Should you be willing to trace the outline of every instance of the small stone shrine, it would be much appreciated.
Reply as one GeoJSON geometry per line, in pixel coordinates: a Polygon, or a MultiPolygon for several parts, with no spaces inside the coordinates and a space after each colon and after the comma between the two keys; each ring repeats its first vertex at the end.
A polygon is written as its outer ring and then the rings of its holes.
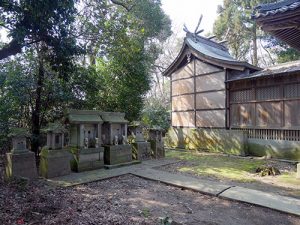
{"type": "Polygon", "coordinates": [[[129,126],[129,130],[130,134],[133,138],[132,142],[133,150],[133,155],[136,160],[146,160],[151,158],[151,148],[150,143],[145,140],[144,138],[143,131],[143,127],[140,122],[135,121],[129,126]]]}
{"type": "Polygon", "coordinates": [[[162,136],[163,130],[162,128],[158,127],[154,127],[149,129],[149,142],[151,143],[151,147],[153,155],[154,159],[163,158],[165,157],[165,152],[163,140],[162,136]]]}
{"type": "Polygon", "coordinates": [[[130,162],[132,161],[132,154],[131,145],[128,144],[127,139],[127,127],[128,121],[124,118],[126,113],[114,112],[101,112],[101,117],[103,121],[102,130],[102,134],[101,138],[105,151],[104,158],[105,164],[112,165],[120,164],[130,162]]]}
{"type": "Polygon", "coordinates": [[[58,123],[50,123],[47,128],[44,129],[43,132],[47,133],[47,145],[42,150],[40,154],[40,165],[39,172],[40,170],[40,175],[46,178],[50,178],[60,176],[66,175],[71,173],[70,162],[72,157],[71,155],[64,146],[65,139],[64,136],[67,131],[63,125],[58,123]]]}
{"type": "Polygon", "coordinates": [[[19,128],[14,128],[8,137],[12,137],[12,141],[13,147],[10,153],[6,153],[7,162],[6,163],[6,176],[7,178],[18,177],[22,177],[26,178],[33,179],[38,177],[36,165],[35,154],[27,149],[27,139],[29,135],[26,130],[27,129],[19,128]]]}
{"type": "Polygon", "coordinates": [[[74,158],[71,162],[71,169],[78,172],[96,169],[102,168],[104,165],[104,149],[101,145],[101,141],[102,133],[101,126],[103,122],[99,111],[93,110],[69,110],[66,121],[69,126],[69,139],[70,137],[69,147],[70,151],[74,154],[74,158]]]}

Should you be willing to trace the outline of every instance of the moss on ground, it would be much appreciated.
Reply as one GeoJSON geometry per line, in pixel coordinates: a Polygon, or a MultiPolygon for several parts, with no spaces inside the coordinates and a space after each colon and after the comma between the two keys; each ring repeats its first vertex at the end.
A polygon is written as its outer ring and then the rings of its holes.
{"type": "MultiPolygon", "coordinates": [[[[200,153],[196,151],[189,151],[184,150],[180,151],[166,151],[166,157],[170,158],[174,158],[178,159],[193,162],[189,165],[178,168],[178,171],[190,173],[201,176],[211,176],[215,177],[219,179],[229,179],[234,181],[243,182],[250,182],[259,181],[256,176],[253,176],[255,172],[256,168],[263,166],[267,166],[269,162],[268,160],[246,158],[230,157],[226,155],[204,153],[200,153]]],[[[272,185],[276,186],[280,186],[294,189],[294,191],[300,191],[300,179],[296,179],[296,171],[285,171],[280,175],[273,177],[272,185]]]]}
{"type": "Polygon", "coordinates": [[[193,166],[182,167],[177,170],[184,172],[191,172],[197,175],[209,176],[213,176],[221,179],[224,178],[246,182],[250,182],[256,180],[248,175],[255,173],[256,168],[260,166],[264,165],[264,161],[260,160],[238,158],[234,157],[230,157],[225,155],[211,154],[206,154],[198,153],[194,151],[167,151],[166,156],[170,158],[177,158],[182,160],[193,161],[193,166]]]}

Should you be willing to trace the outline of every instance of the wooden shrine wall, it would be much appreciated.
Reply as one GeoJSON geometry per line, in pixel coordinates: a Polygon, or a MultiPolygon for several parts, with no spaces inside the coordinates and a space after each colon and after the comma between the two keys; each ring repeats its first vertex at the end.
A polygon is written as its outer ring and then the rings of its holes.
{"type": "Polygon", "coordinates": [[[230,89],[230,128],[244,128],[267,129],[289,129],[300,130],[300,74],[297,75],[289,75],[278,77],[270,77],[262,79],[237,81],[230,83],[229,87],[230,89]]]}
{"type": "Polygon", "coordinates": [[[222,69],[200,61],[199,59],[194,58],[191,62],[174,72],[171,77],[171,91],[172,113],[172,126],[179,127],[201,127],[224,128],[225,124],[225,71],[222,69]]]}

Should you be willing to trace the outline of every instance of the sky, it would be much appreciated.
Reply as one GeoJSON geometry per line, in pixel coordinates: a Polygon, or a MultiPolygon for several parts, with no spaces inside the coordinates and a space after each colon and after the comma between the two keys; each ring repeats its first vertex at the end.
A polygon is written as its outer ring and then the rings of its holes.
{"type": "MultiPolygon", "coordinates": [[[[212,32],[213,24],[217,16],[217,6],[222,4],[224,0],[162,0],[162,7],[167,15],[169,15],[172,21],[173,31],[176,32],[176,29],[182,31],[184,24],[185,24],[190,31],[194,31],[195,29],[201,14],[204,15],[200,27],[202,29],[204,29],[204,33],[212,32]]],[[[182,32],[178,34],[182,36],[185,34],[182,32]]]]}

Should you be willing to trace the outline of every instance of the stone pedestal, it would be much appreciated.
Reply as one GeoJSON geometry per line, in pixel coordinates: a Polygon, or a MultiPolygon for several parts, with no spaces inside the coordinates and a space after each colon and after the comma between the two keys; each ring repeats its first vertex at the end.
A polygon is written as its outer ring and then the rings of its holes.
{"type": "Polygon", "coordinates": [[[108,145],[104,146],[104,160],[105,164],[110,165],[114,165],[124,163],[133,161],[132,160],[132,152],[131,145],[125,144],[127,145],[108,145]]]}
{"type": "Polygon", "coordinates": [[[297,171],[296,178],[299,179],[300,179],[300,163],[298,163],[297,166],[297,171]]]}
{"type": "Polygon", "coordinates": [[[39,169],[40,175],[46,178],[50,178],[67,175],[71,173],[70,160],[73,156],[67,151],[62,149],[58,150],[52,150],[44,149],[41,151],[40,158],[40,167],[39,169]]]}
{"type": "Polygon", "coordinates": [[[133,154],[135,159],[138,160],[146,160],[151,159],[151,146],[149,142],[135,142],[137,143],[132,143],[133,149],[133,154]]]}
{"type": "Polygon", "coordinates": [[[26,178],[33,179],[38,177],[36,165],[36,162],[34,153],[27,150],[26,152],[25,150],[20,153],[7,153],[6,155],[7,159],[6,166],[6,176],[7,178],[18,177],[22,177],[26,178]]]}
{"type": "Polygon", "coordinates": [[[158,142],[154,140],[151,140],[150,143],[151,143],[151,147],[153,155],[153,156],[155,159],[164,158],[165,156],[165,151],[163,142],[158,142]]]}
{"type": "Polygon", "coordinates": [[[104,164],[104,148],[102,147],[97,147],[99,148],[95,148],[81,149],[79,150],[74,159],[72,159],[71,164],[72,170],[78,172],[93,170],[103,168],[104,164]]]}

